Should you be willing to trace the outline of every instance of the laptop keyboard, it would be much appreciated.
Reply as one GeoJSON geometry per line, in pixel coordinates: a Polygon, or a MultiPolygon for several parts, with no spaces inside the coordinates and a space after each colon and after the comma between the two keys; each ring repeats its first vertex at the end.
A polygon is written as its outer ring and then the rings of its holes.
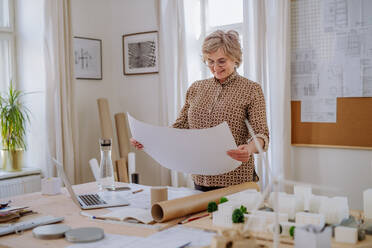
{"type": "Polygon", "coordinates": [[[97,195],[99,194],[87,194],[85,195],[79,195],[79,198],[88,206],[97,205],[108,204],[97,195]]]}

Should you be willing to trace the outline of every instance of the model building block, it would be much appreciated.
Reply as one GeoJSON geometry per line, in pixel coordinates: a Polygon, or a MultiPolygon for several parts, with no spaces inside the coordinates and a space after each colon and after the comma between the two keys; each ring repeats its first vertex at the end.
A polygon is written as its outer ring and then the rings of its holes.
{"type": "Polygon", "coordinates": [[[319,213],[319,211],[321,203],[323,200],[328,198],[327,196],[313,195],[312,195],[310,199],[309,207],[310,207],[309,211],[313,213],[319,213]]]}
{"type": "Polygon", "coordinates": [[[295,238],[295,248],[330,248],[331,246],[331,237],[332,231],[330,227],[325,228],[321,233],[319,229],[315,229],[310,226],[302,227],[297,227],[294,234],[295,238]]]}
{"type": "Polygon", "coordinates": [[[245,214],[246,221],[245,224],[244,229],[247,230],[255,232],[264,232],[266,229],[267,224],[266,217],[267,216],[261,215],[262,216],[250,214],[245,214]]]}
{"type": "Polygon", "coordinates": [[[335,241],[338,242],[343,243],[356,244],[358,240],[358,230],[357,228],[341,226],[337,226],[335,229],[335,241]]]}
{"type": "Polygon", "coordinates": [[[319,213],[324,215],[325,216],[325,220],[327,224],[337,224],[341,223],[342,220],[349,217],[349,209],[347,199],[347,197],[334,197],[332,198],[327,198],[323,200],[322,201],[319,209],[319,213]]]}
{"type": "Polygon", "coordinates": [[[296,198],[297,202],[297,207],[296,211],[309,211],[309,205],[310,199],[312,195],[312,189],[310,186],[296,185],[294,187],[294,194],[296,198]]]}
{"type": "Polygon", "coordinates": [[[306,225],[310,224],[321,227],[322,228],[325,224],[325,218],[323,214],[310,213],[302,212],[297,212],[296,215],[296,224],[301,225],[306,225]]]}
{"type": "Polygon", "coordinates": [[[363,205],[364,215],[366,219],[372,219],[372,189],[368,189],[363,192],[363,205]]]}

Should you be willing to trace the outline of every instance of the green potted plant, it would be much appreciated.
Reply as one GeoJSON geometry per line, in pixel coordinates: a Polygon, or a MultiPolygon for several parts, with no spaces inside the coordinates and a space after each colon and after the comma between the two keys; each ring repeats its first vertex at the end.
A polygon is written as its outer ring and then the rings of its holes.
{"type": "Polygon", "coordinates": [[[2,168],[7,171],[19,171],[22,169],[23,157],[23,153],[26,148],[25,138],[26,130],[26,124],[30,122],[29,114],[29,110],[27,109],[22,101],[25,93],[14,88],[11,81],[8,91],[0,96],[0,116],[1,138],[2,147],[1,152],[2,168]]]}

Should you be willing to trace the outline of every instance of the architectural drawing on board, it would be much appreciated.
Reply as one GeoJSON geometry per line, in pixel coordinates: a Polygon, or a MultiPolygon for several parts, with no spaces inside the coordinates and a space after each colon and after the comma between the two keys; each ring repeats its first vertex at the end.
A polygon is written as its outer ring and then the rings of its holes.
{"type": "Polygon", "coordinates": [[[308,0],[306,1],[291,1],[291,30],[292,34],[291,43],[292,50],[291,73],[291,94],[292,100],[301,100],[301,122],[332,122],[336,120],[337,102],[337,97],[372,97],[372,0],[308,0]]]}
{"type": "Polygon", "coordinates": [[[316,71],[316,64],[314,50],[309,48],[307,49],[299,49],[295,51],[292,53],[291,64],[291,70],[292,74],[310,74],[316,71]]]}
{"type": "Polygon", "coordinates": [[[322,12],[324,32],[333,32],[342,29],[346,28],[348,25],[348,5],[347,0],[326,0],[322,2],[322,12]]]}
{"type": "Polygon", "coordinates": [[[317,76],[315,75],[309,74],[311,75],[292,75],[291,80],[291,92],[292,100],[301,100],[305,98],[306,97],[313,97],[318,95],[319,87],[319,80],[317,76]]]}
{"type": "Polygon", "coordinates": [[[343,71],[341,66],[336,64],[336,63],[327,62],[322,64],[321,65],[319,73],[319,92],[318,96],[335,98],[342,95],[343,93],[343,71]]]}
{"type": "Polygon", "coordinates": [[[372,67],[365,67],[364,66],[362,75],[363,79],[363,96],[368,97],[372,97],[372,67]]]}
{"type": "Polygon", "coordinates": [[[336,52],[336,57],[340,56],[349,57],[360,57],[361,53],[361,51],[362,41],[360,32],[357,30],[353,29],[348,32],[337,33],[336,36],[336,48],[335,46],[336,52]]]}

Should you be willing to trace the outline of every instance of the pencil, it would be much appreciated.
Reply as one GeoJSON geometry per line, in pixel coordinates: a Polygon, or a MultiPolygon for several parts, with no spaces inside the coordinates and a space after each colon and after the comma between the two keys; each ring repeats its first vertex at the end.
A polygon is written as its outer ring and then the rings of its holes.
{"type": "Polygon", "coordinates": [[[131,193],[135,194],[143,191],[143,189],[139,189],[139,190],[134,191],[131,193]]]}
{"type": "Polygon", "coordinates": [[[209,214],[205,214],[203,215],[194,217],[184,220],[179,223],[183,224],[188,223],[192,221],[196,220],[209,216],[209,214]]]}

